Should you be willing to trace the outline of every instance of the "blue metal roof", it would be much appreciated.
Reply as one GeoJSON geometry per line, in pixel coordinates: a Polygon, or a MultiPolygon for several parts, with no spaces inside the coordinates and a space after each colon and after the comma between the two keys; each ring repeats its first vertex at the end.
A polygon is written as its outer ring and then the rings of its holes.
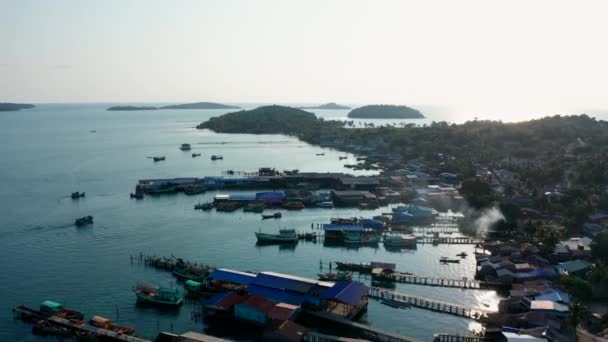
{"type": "Polygon", "coordinates": [[[232,292],[228,291],[226,292],[219,293],[206,300],[205,301],[205,305],[213,305],[218,303],[232,292]]]}
{"type": "Polygon", "coordinates": [[[255,274],[243,272],[227,269],[215,269],[209,274],[209,278],[232,283],[243,285],[247,285],[253,282],[256,276],[255,274]]]}
{"type": "Polygon", "coordinates": [[[285,194],[282,192],[259,192],[255,194],[256,199],[281,199],[285,198],[285,194]]]}
{"type": "Polygon", "coordinates": [[[369,287],[360,282],[346,281],[341,282],[336,282],[334,286],[325,291],[321,293],[321,298],[326,299],[331,299],[336,300],[349,305],[353,305],[357,304],[362,297],[368,293],[369,287]]]}
{"type": "Polygon", "coordinates": [[[266,287],[253,284],[250,284],[247,288],[247,293],[258,295],[272,300],[276,302],[282,302],[295,305],[301,305],[308,300],[303,294],[266,287]]]}
{"type": "Polygon", "coordinates": [[[253,201],[256,199],[255,195],[251,194],[231,194],[229,198],[231,199],[229,200],[240,201],[253,201]]]}
{"type": "Polygon", "coordinates": [[[372,219],[363,219],[362,222],[364,228],[378,229],[382,229],[384,227],[384,223],[381,221],[376,220],[372,219]]]}
{"type": "Polygon", "coordinates": [[[324,224],[322,228],[326,231],[363,231],[364,227],[363,226],[355,225],[335,224],[324,224]]]}
{"type": "Polygon", "coordinates": [[[282,290],[288,290],[301,293],[306,293],[316,284],[305,281],[301,281],[297,279],[290,277],[282,277],[278,275],[263,273],[259,273],[255,279],[252,284],[265,287],[282,290]]]}

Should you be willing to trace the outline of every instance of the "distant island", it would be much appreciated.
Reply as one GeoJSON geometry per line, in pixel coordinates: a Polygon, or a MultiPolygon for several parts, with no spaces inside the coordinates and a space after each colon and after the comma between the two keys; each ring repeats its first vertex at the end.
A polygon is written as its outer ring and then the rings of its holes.
{"type": "Polygon", "coordinates": [[[0,103],[0,111],[17,111],[21,109],[30,109],[35,107],[34,105],[30,104],[10,103],[0,103]]]}
{"type": "Polygon", "coordinates": [[[305,129],[312,127],[316,127],[322,123],[314,114],[297,108],[273,105],[271,106],[264,106],[251,110],[246,110],[225,114],[218,117],[213,117],[197,126],[198,129],[209,129],[216,132],[229,133],[272,134],[277,133],[292,135],[297,135],[305,129]]]}
{"type": "Polygon", "coordinates": [[[107,109],[109,111],[129,111],[148,110],[155,110],[159,109],[157,107],[149,106],[114,106],[107,109]]]}
{"type": "Polygon", "coordinates": [[[420,111],[406,106],[386,105],[368,105],[352,110],[348,115],[349,118],[383,119],[411,119],[424,118],[424,115],[420,111]]]}
{"type": "Polygon", "coordinates": [[[240,109],[240,107],[233,106],[216,103],[208,102],[197,102],[199,103],[194,103],[175,105],[163,106],[158,109],[240,109]]]}
{"type": "Polygon", "coordinates": [[[351,107],[335,104],[337,103],[330,102],[332,103],[329,103],[317,106],[301,107],[298,108],[303,109],[316,109],[335,110],[344,110],[351,109],[351,107]]]}

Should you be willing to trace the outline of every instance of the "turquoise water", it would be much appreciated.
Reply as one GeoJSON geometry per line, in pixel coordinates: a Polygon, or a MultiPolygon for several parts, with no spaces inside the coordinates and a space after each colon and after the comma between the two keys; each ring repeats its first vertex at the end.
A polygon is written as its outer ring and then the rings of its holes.
{"type": "MultiPolygon", "coordinates": [[[[306,171],[353,172],[342,165],[355,162],[355,156],[339,162],[337,158],[345,153],[312,146],[289,137],[274,135],[229,135],[197,130],[193,126],[225,111],[213,110],[174,110],[131,112],[107,112],[105,104],[87,105],[65,105],[40,105],[34,110],[4,113],[0,115],[0,225],[0,257],[3,273],[0,289],[0,341],[37,341],[27,324],[12,320],[10,308],[22,304],[36,306],[44,299],[56,300],[71,308],[83,311],[87,317],[98,314],[138,328],[138,333],[152,338],[160,331],[202,330],[204,326],[191,320],[192,305],[187,304],[176,313],[164,313],[152,308],[136,308],[132,287],[140,280],[168,286],[177,286],[170,273],[147,269],[136,262],[131,265],[130,256],[140,254],[173,255],[214,265],[245,270],[270,270],[314,278],[319,271],[319,261],[347,260],[355,262],[382,261],[397,263],[400,270],[426,275],[450,277],[473,277],[475,265],[471,256],[459,264],[442,265],[437,261],[441,255],[454,255],[464,250],[473,255],[471,246],[420,246],[417,250],[398,253],[385,251],[383,247],[351,249],[324,247],[320,244],[301,243],[291,250],[274,246],[256,247],[254,233],[257,229],[272,230],[285,226],[308,232],[312,223],[323,223],[336,216],[369,216],[388,210],[363,211],[355,209],[308,209],[298,212],[284,212],[281,220],[260,221],[260,214],[203,212],[193,210],[193,204],[211,199],[215,192],[189,197],[182,194],[131,200],[128,196],[139,178],[221,175],[227,169],[251,171],[263,166],[306,171]],[[96,218],[93,226],[80,228],[73,226],[74,218],[92,214],[96,218]],[[192,143],[194,152],[202,152],[202,158],[191,158],[191,153],[178,150],[181,143],[192,143]],[[86,191],[86,198],[75,201],[68,197],[72,191],[86,191]],[[146,156],[166,155],[166,161],[155,163],[146,156]],[[225,160],[212,162],[208,157],[213,154],[222,154],[225,160]]],[[[379,327],[423,340],[431,340],[433,332],[462,333],[475,326],[470,320],[417,309],[397,310],[372,301],[363,319],[379,327]]],[[[398,284],[397,291],[473,306],[485,303],[495,306],[498,299],[493,291],[432,288],[398,284]]]]}

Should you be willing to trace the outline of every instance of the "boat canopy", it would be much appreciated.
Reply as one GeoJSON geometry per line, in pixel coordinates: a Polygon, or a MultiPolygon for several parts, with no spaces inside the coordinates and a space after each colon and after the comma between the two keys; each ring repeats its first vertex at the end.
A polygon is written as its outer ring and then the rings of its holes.
{"type": "Polygon", "coordinates": [[[51,300],[46,300],[42,302],[41,306],[54,310],[59,310],[63,309],[62,305],[56,302],[50,301],[51,300]]]}
{"type": "Polygon", "coordinates": [[[190,279],[186,281],[185,284],[193,287],[197,287],[201,286],[201,283],[190,279]]]}

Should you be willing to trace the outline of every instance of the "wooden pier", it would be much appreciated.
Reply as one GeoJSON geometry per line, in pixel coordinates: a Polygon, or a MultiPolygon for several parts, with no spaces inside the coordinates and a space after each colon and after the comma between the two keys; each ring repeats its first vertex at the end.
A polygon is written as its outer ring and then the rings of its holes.
{"type": "Polygon", "coordinates": [[[435,245],[440,244],[465,244],[476,245],[481,244],[485,241],[482,239],[470,237],[450,237],[428,236],[417,236],[417,244],[431,244],[435,245]]]}
{"type": "Polygon", "coordinates": [[[411,305],[420,308],[462,317],[470,318],[476,320],[480,320],[486,316],[491,311],[475,308],[470,308],[455,304],[440,301],[417,296],[409,295],[396,292],[376,287],[371,287],[369,293],[369,297],[380,300],[397,300],[411,305]]]}
{"type": "Polygon", "coordinates": [[[116,341],[137,342],[150,342],[152,341],[141,338],[129,335],[122,334],[109,330],[99,328],[84,324],[79,324],[63,318],[55,316],[53,316],[47,319],[54,324],[65,327],[73,331],[82,332],[86,332],[92,334],[96,336],[102,336],[109,339],[116,341]]]}
{"type": "Polygon", "coordinates": [[[324,312],[305,310],[306,313],[317,318],[330,321],[335,324],[355,330],[362,334],[364,338],[371,340],[369,341],[392,342],[420,342],[417,340],[412,338],[389,332],[371,326],[356,322],[354,322],[340,316],[334,315],[324,312]]]}
{"type": "Polygon", "coordinates": [[[436,225],[432,225],[430,226],[416,226],[412,228],[413,232],[416,233],[448,233],[446,234],[456,233],[460,232],[460,228],[457,226],[446,226],[436,225]]]}
{"type": "Polygon", "coordinates": [[[461,335],[441,334],[435,334],[432,342],[489,342],[493,340],[487,337],[479,336],[467,336],[461,335]]]}
{"type": "Polygon", "coordinates": [[[443,287],[470,289],[484,289],[505,287],[505,284],[498,282],[488,282],[465,278],[460,279],[436,277],[414,275],[400,272],[394,272],[387,274],[382,274],[377,280],[412,284],[428,286],[443,287]]]}

